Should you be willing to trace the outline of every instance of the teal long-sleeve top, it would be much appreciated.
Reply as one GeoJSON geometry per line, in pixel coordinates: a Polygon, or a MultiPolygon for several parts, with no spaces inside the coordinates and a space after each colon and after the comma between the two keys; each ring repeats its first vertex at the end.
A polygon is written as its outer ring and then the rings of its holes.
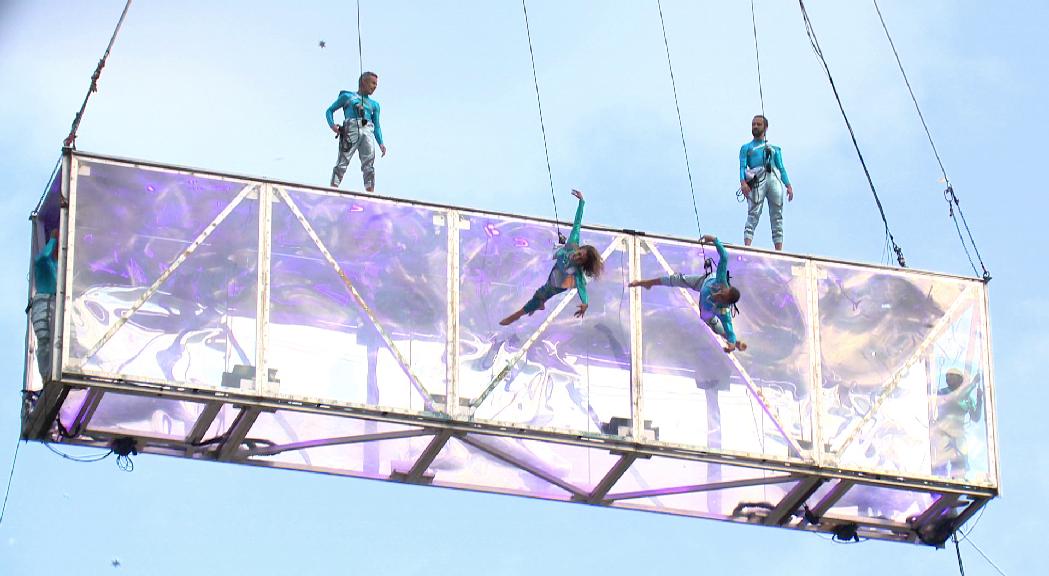
{"type": "Polygon", "coordinates": [[[380,145],[384,145],[380,121],[380,106],[377,101],[367,96],[362,96],[355,92],[341,91],[337,99],[326,111],[326,119],[328,124],[332,129],[336,126],[333,116],[336,110],[341,108],[345,119],[358,119],[358,104],[363,105],[364,119],[373,125],[376,140],[380,145]]]}
{"type": "Polygon", "coordinates": [[[780,147],[771,145],[764,141],[752,140],[741,147],[739,155],[740,169],[740,182],[746,181],[746,168],[755,168],[765,165],[766,157],[767,153],[771,155],[771,165],[777,169],[784,185],[790,185],[790,181],[784,166],[782,156],[782,152],[780,147]]]}
{"type": "Polygon", "coordinates": [[[713,291],[729,285],[727,276],[729,256],[720,241],[715,238],[714,243],[719,256],[719,262],[716,270],[715,277],[706,279],[703,283],[700,292],[701,313],[703,316],[714,315],[718,317],[725,332],[726,339],[729,343],[736,344],[736,337],[733,327],[730,307],[721,306],[714,302],[712,298],[713,291]]]}
{"type": "Polygon", "coordinates": [[[584,201],[580,198],[576,211],[572,229],[565,245],[559,248],[554,254],[555,264],[547,281],[551,286],[560,287],[564,285],[564,280],[570,275],[574,276],[576,289],[581,302],[588,305],[588,299],[586,278],[582,268],[572,264],[569,259],[572,252],[579,247],[580,237],[580,229],[584,208],[584,201]]]}
{"type": "Polygon", "coordinates": [[[52,256],[56,246],[56,238],[51,238],[40,252],[34,258],[33,266],[34,272],[34,283],[37,294],[51,295],[56,294],[57,282],[57,266],[52,256]]]}

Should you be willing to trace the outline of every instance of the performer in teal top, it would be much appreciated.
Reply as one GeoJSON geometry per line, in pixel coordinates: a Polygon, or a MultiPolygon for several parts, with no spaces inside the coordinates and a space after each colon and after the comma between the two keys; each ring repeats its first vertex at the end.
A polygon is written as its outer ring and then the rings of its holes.
{"type": "Polygon", "coordinates": [[[773,241],[776,250],[783,250],[783,222],[784,186],[788,202],[793,200],[793,189],[783,163],[781,148],[768,143],[766,137],[769,121],[762,115],[757,115],[752,120],[752,132],[753,140],[743,145],[739,154],[740,188],[748,203],[748,215],[744,232],[744,244],[751,246],[755,229],[760,219],[766,199],[768,200],[773,241]]]}
{"type": "Polygon", "coordinates": [[[380,104],[369,96],[377,89],[378,77],[374,72],[365,72],[359,77],[358,92],[341,91],[337,99],[326,111],[326,119],[329,126],[339,137],[339,151],[336,164],[332,172],[331,187],[338,187],[355,152],[359,154],[365,189],[370,192],[374,191],[374,176],[375,142],[379,147],[383,156],[387,155],[380,123],[380,104]],[[334,111],[342,109],[344,119],[341,126],[337,126],[334,121],[334,111]]]}
{"type": "Polygon", "coordinates": [[[747,349],[746,343],[737,339],[733,328],[731,308],[741,297],[740,291],[729,284],[728,273],[728,255],[722,244],[714,235],[704,235],[702,242],[713,242],[720,258],[713,278],[709,275],[686,275],[679,273],[663,277],[630,282],[629,287],[641,287],[648,289],[657,285],[687,288],[700,293],[699,301],[701,318],[713,330],[727,341],[726,353],[737,349],[743,351],[747,349]]]}
{"type": "Polygon", "coordinates": [[[551,270],[546,283],[536,291],[531,299],[520,309],[502,320],[500,324],[505,326],[513,323],[526,314],[530,315],[536,311],[545,308],[545,302],[555,295],[575,287],[581,302],[575,314],[576,317],[582,317],[588,308],[587,278],[597,279],[603,271],[603,263],[601,255],[593,245],[580,245],[580,227],[585,203],[582,192],[573,189],[572,194],[579,199],[572,230],[565,245],[558,248],[554,255],[555,264],[551,270]]]}
{"type": "Polygon", "coordinates": [[[34,331],[38,370],[43,382],[49,381],[51,377],[52,341],[52,330],[51,325],[54,316],[57,281],[57,267],[55,258],[58,234],[57,229],[52,231],[51,237],[40,252],[34,258],[33,264],[34,276],[34,293],[30,302],[30,318],[34,331]]]}

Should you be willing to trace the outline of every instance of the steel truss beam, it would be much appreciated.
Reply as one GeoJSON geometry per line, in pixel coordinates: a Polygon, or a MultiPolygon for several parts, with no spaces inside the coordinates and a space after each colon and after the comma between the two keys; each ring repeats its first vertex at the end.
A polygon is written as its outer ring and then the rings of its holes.
{"type": "Polygon", "coordinates": [[[568,492],[576,499],[584,499],[588,497],[587,493],[579,488],[543,470],[529,464],[520,459],[487,445],[482,441],[465,434],[461,439],[465,443],[478,449],[508,464],[512,465],[568,492]]]}
{"type": "Polygon", "coordinates": [[[827,478],[852,480],[866,485],[915,490],[926,492],[962,494],[991,499],[998,492],[991,487],[930,479],[910,480],[894,475],[879,475],[869,471],[844,468],[827,469],[808,463],[782,463],[765,458],[663,445],[605,436],[591,437],[553,429],[538,429],[477,422],[464,422],[404,411],[359,405],[337,405],[288,399],[267,399],[226,389],[222,390],[195,389],[180,386],[147,385],[66,375],[64,384],[78,388],[98,388],[132,395],[154,397],[161,395],[167,398],[198,402],[219,401],[238,406],[255,408],[261,411],[286,410],[305,413],[333,415],[422,427],[493,436],[544,441],[588,448],[603,448],[611,451],[635,453],[643,457],[660,456],[798,475],[802,474],[817,475],[827,478]]]}
{"type": "Polygon", "coordinates": [[[400,472],[394,471],[391,475],[391,480],[415,484],[427,484],[431,482],[433,477],[425,472],[429,467],[454,434],[450,431],[446,430],[441,430],[436,433],[408,472],[400,472]]]}
{"type": "Polygon", "coordinates": [[[609,501],[614,501],[674,495],[752,486],[770,485],[795,481],[800,478],[796,474],[783,475],[709,483],[693,485],[669,487],[657,489],[611,494],[604,498],[609,501]]]}
{"type": "Polygon", "coordinates": [[[350,436],[317,439],[252,449],[246,455],[247,457],[272,456],[283,452],[351,444],[434,435],[432,430],[421,428],[416,429],[350,436]]]}

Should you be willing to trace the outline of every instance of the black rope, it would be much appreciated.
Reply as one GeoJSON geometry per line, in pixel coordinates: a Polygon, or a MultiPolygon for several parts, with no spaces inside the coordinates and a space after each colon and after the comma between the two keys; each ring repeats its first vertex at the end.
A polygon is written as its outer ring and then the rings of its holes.
{"type": "Polygon", "coordinates": [[[56,175],[61,165],[62,158],[60,156],[55,165],[50,176],[34,209],[30,214],[30,218],[34,219],[41,208],[45,199],[53,184],[56,175]]]}
{"type": "Polygon", "coordinates": [[[955,213],[955,207],[961,218],[982,271],[982,277],[986,283],[992,278],[982,259],[960,206],[937,148],[914,92],[877,1],[873,0],[874,5],[884,32],[891,48],[906,86],[944,179],[947,188],[944,193],[949,209],[949,214],[958,230],[961,243],[975,274],[981,275],[977,269],[963,237],[955,213]]]}
{"type": "Polygon", "coordinates": [[[363,59],[362,36],[361,27],[360,4],[360,0],[357,0],[356,4],[357,10],[357,29],[358,41],[359,61],[360,75],[363,75],[364,71],[363,66],[363,59]]]}
{"type": "Polygon", "coordinates": [[[957,537],[957,532],[951,533],[955,545],[957,558],[960,574],[961,576],[965,576],[964,568],[960,551],[959,541],[957,537]]]}
{"type": "Polygon", "coordinates": [[[0,508],[0,523],[1,525],[6,512],[6,508],[13,481],[13,477],[20,447],[22,441],[18,441],[16,444],[16,448],[13,456],[6,490],[2,508],[0,508]]]}
{"type": "Polygon", "coordinates": [[[49,450],[64,459],[80,463],[89,463],[98,462],[103,460],[113,453],[112,449],[106,452],[93,455],[80,457],[67,454],[56,449],[46,442],[44,446],[49,450]]]}
{"type": "Polygon", "coordinates": [[[760,59],[758,44],[758,38],[756,24],[756,16],[754,0],[751,0],[752,24],[753,29],[755,53],[757,68],[757,73],[759,89],[759,93],[762,116],[765,117],[765,109],[763,95],[763,88],[761,76],[760,59]]]}
{"type": "Polygon", "coordinates": [[[986,561],[1002,576],[1006,576],[999,566],[989,558],[975,543],[971,538],[968,538],[967,541],[984,559],[986,561]]]}
{"type": "Polygon", "coordinates": [[[702,236],[702,231],[699,216],[692,174],[691,173],[686,141],[684,133],[683,124],[676,87],[676,82],[673,70],[668,40],[666,32],[664,18],[660,0],[657,0],[657,4],[667,57],[668,67],[670,74],[674,99],[684,156],[691,194],[697,228],[697,232],[698,236],[702,236]]]}
{"type": "Polygon", "coordinates": [[[548,173],[549,186],[554,209],[555,223],[559,239],[563,237],[560,230],[560,223],[558,213],[548,149],[547,138],[543,116],[539,86],[537,76],[528,15],[527,11],[526,0],[522,0],[522,5],[530,55],[540,121],[544,147],[544,151],[548,173]]]}
{"type": "Polygon", "coordinates": [[[98,87],[97,84],[103,69],[109,56],[118,33],[121,28],[127,13],[130,7],[132,0],[127,0],[126,4],[110,39],[109,43],[92,76],[88,91],[80,108],[75,117],[68,135],[63,142],[64,147],[76,149],[75,142],[78,130],[89,100],[92,93],[97,92],[98,87]]]}
{"type": "Polygon", "coordinates": [[[809,41],[825,72],[840,110],[845,122],[858,157],[873,195],[885,229],[898,263],[900,267],[906,268],[906,261],[902,249],[896,242],[891,232],[883,206],[877,192],[868,168],[863,157],[850,121],[844,109],[841,99],[811,23],[803,0],[799,0],[799,4],[809,41]]]}

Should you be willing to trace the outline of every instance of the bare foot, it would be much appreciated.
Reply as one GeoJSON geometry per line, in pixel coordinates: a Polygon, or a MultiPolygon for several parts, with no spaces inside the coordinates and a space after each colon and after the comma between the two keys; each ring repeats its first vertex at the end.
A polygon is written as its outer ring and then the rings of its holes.
{"type": "Polygon", "coordinates": [[[642,280],[633,281],[628,284],[628,287],[642,287],[646,289],[646,290],[652,288],[646,281],[642,280]]]}

